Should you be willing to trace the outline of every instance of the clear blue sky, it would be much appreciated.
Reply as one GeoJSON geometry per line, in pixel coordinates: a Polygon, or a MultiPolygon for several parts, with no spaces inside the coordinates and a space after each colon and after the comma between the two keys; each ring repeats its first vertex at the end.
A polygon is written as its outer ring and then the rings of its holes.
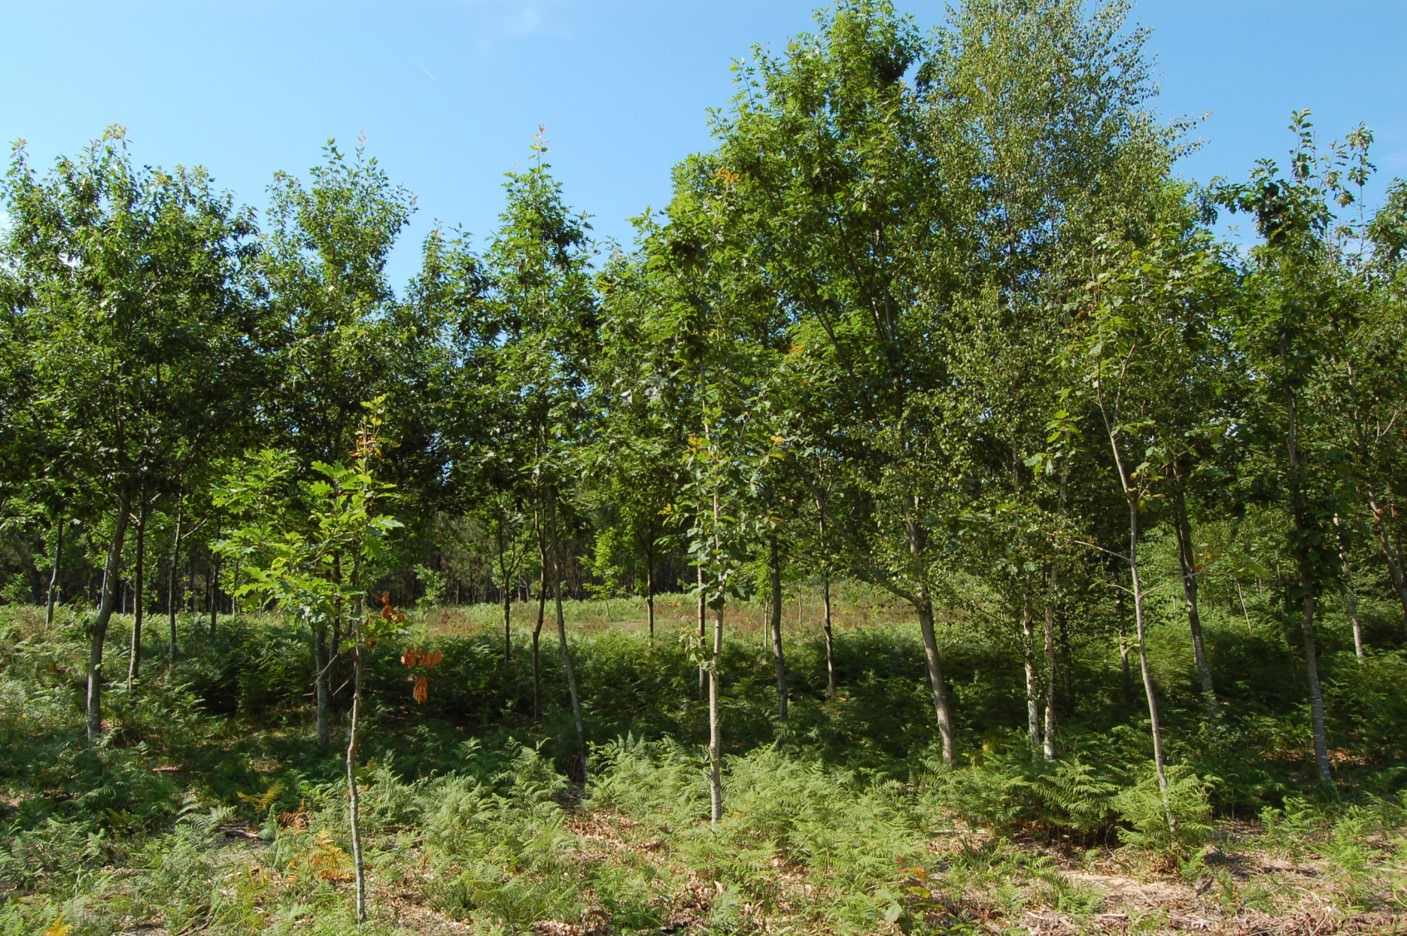
{"type": "MultiPolygon", "coordinates": [[[[393,179],[416,194],[419,208],[390,269],[398,290],[417,267],[419,242],[436,221],[464,226],[482,246],[501,208],[503,172],[523,165],[538,124],[547,124],[551,163],[571,206],[592,215],[596,233],[630,243],[629,217],[667,203],[670,167],[687,154],[710,147],[706,110],[727,105],[732,92],[729,64],[758,44],[776,47],[812,25],[811,0],[165,0],[0,0],[5,49],[0,58],[0,134],[6,142],[24,137],[36,167],[77,151],[112,122],[126,125],[135,160],[153,165],[204,164],[237,201],[263,209],[266,183],[278,168],[304,177],[330,136],[350,150],[359,134],[393,179]]],[[[1325,143],[1364,121],[1374,130],[1380,180],[1407,172],[1407,0],[1141,0],[1132,18],[1153,30],[1149,47],[1163,93],[1157,105],[1164,116],[1211,114],[1193,135],[1205,144],[1181,166],[1187,178],[1244,177],[1256,157],[1283,156],[1292,141],[1286,127],[1291,109],[1310,107],[1325,143]]],[[[899,2],[927,28],[945,17],[944,3],[899,2]]]]}

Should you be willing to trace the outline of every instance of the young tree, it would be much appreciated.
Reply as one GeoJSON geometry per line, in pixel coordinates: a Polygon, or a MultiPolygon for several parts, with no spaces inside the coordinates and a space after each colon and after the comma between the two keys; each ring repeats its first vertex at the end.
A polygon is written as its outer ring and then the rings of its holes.
{"type": "Polygon", "coordinates": [[[236,594],[253,596],[311,633],[331,629],[346,636],[336,651],[350,654],[352,666],[352,700],[345,757],[350,831],[355,880],[355,912],[360,923],[367,919],[365,871],[360,830],[360,796],[356,777],[364,680],[364,653],[376,642],[396,637],[404,619],[383,596],[379,606],[365,612],[368,587],[383,572],[391,533],[402,524],[379,510],[379,503],[393,487],[376,479],[375,468],[380,455],[380,410],[385,398],[370,402],[349,464],[314,463],[304,470],[289,452],[263,450],[252,458],[243,474],[229,478],[216,495],[217,503],[245,519],[218,548],[241,561],[248,577],[236,594]]]}
{"type": "Polygon", "coordinates": [[[943,235],[945,213],[920,146],[919,99],[904,78],[927,51],[911,22],[898,18],[889,3],[856,1],[821,15],[817,34],[794,37],[781,57],[760,52],[740,70],[733,110],[716,124],[719,166],[734,192],[726,220],[740,275],[748,276],[789,321],[790,344],[842,376],[829,386],[836,394],[811,412],[825,415],[825,422],[804,434],[827,438],[827,447],[847,453],[850,483],[862,487],[872,507],[844,546],[852,566],[912,604],[918,617],[945,760],[955,757],[951,712],[934,625],[933,578],[936,544],[933,525],[945,513],[927,476],[954,464],[936,420],[941,401],[928,396],[943,385],[944,358],[920,291],[926,267],[947,256],[943,235]]]}
{"type": "MultiPolygon", "coordinates": [[[[270,186],[269,224],[260,258],[260,272],[269,292],[268,309],[281,328],[277,370],[279,378],[266,407],[272,433],[305,464],[344,462],[354,450],[363,401],[386,391],[395,353],[385,331],[393,295],[383,271],[390,251],[413,209],[413,198],[405,189],[393,186],[375,158],[367,157],[360,142],[349,161],[332,140],[324,148],[324,164],[311,169],[309,185],[280,171],[270,186]]],[[[329,743],[329,706],[341,618],[333,618],[313,630],[320,745],[329,743]]]]}
{"type": "Polygon", "coordinates": [[[92,623],[88,668],[87,723],[90,739],[101,734],[102,658],[107,629],[114,610],[129,518],[151,497],[171,492],[194,461],[212,456],[210,444],[244,421],[262,339],[258,321],[239,284],[252,250],[253,221],[213,188],[203,169],[164,170],[133,167],[122,128],[113,127],[76,159],[60,158],[48,178],[40,180],[29,165],[23,146],[16,148],[3,191],[12,222],[8,248],[22,291],[20,318],[35,387],[29,424],[41,430],[61,476],[78,480],[106,505],[110,535],[97,614],[92,623]]]}
{"type": "Polygon", "coordinates": [[[563,202],[561,188],[542,159],[548,147],[540,132],[533,145],[534,163],[526,172],[510,173],[506,185],[507,203],[484,259],[489,286],[479,312],[478,349],[491,360],[492,398],[505,437],[502,454],[511,457],[505,472],[531,499],[540,536],[544,583],[552,590],[559,643],[578,743],[581,777],[586,775],[587,748],[576,670],[567,637],[561,594],[568,520],[573,509],[571,479],[577,476],[585,397],[585,382],[595,347],[596,301],[589,268],[591,251],[585,219],[572,213],[563,202]]]}
{"type": "Polygon", "coordinates": [[[1149,719],[1155,769],[1170,835],[1177,837],[1176,823],[1169,797],[1165,755],[1155,687],[1148,661],[1145,574],[1139,552],[1146,523],[1145,505],[1160,494],[1161,471],[1180,442],[1184,400],[1179,388],[1193,379],[1197,343],[1203,340],[1206,318],[1203,310],[1220,295],[1216,287],[1221,266],[1207,235],[1195,231],[1182,208],[1183,193],[1165,182],[1160,209],[1149,224],[1130,225],[1107,234],[1091,253],[1089,277],[1067,330],[1067,346],[1062,356],[1068,378],[1067,407],[1054,421],[1056,437],[1076,432],[1077,412],[1088,409],[1097,422],[1127,514],[1127,550],[1121,557],[1128,567],[1138,655],[1149,719]]]}
{"type": "Polygon", "coordinates": [[[1346,178],[1334,159],[1321,159],[1307,110],[1294,113],[1291,126],[1297,137],[1287,178],[1273,160],[1260,160],[1247,183],[1223,186],[1219,196],[1231,210],[1250,212],[1263,241],[1252,250],[1236,324],[1238,344],[1256,378],[1258,415],[1266,455],[1289,511],[1287,545],[1294,562],[1294,582],[1287,591],[1287,611],[1298,618],[1311,714],[1314,755],[1319,780],[1327,786],[1332,784],[1315,629],[1317,596],[1327,582],[1333,581],[1340,567],[1331,520],[1340,513],[1342,486],[1335,467],[1343,461],[1345,441],[1334,434],[1330,413],[1312,405],[1311,389],[1335,356],[1334,338],[1356,315],[1355,291],[1344,275],[1347,269],[1341,232],[1334,222],[1334,201],[1344,204],[1346,178]]]}

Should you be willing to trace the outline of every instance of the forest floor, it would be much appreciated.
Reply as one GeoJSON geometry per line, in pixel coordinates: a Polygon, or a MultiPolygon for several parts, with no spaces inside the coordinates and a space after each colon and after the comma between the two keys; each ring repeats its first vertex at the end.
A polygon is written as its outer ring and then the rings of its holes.
{"type": "MultiPolygon", "coordinates": [[[[1328,792],[1314,782],[1292,659],[1274,617],[1213,619],[1209,632],[1228,685],[1223,715],[1211,723],[1185,674],[1180,628],[1155,630],[1155,672],[1165,692],[1185,836],[1172,846],[1138,840],[1162,821],[1133,702],[1109,647],[1094,640],[1078,645],[1074,673],[1082,720],[1066,722],[1067,755],[1051,763],[1032,756],[1021,728],[1025,703],[1004,635],[949,636],[945,649],[963,720],[963,753],[952,767],[938,759],[920,646],[901,606],[859,588],[837,601],[837,695],[828,698],[813,599],[787,609],[794,696],[788,723],[779,724],[762,607],[742,605],[730,619],[725,706],[724,819],[711,826],[690,596],[662,597],[655,642],[645,640],[637,601],[584,602],[568,605],[592,748],[590,783],[579,784],[555,633],[542,635],[542,709],[536,715],[528,638],[536,607],[514,605],[512,661],[505,659],[500,608],[431,610],[416,623],[415,640],[444,652],[423,705],[413,701],[398,648],[376,648],[367,678],[371,703],[360,776],[371,919],[355,926],[342,749],[312,746],[307,636],[264,616],[223,617],[215,634],[193,619],[174,667],[149,646],[149,673],[134,688],[111,684],[103,743],[82,743],[83,617],[75,613],[46,628],[38,611],[0,613],[0,936],[110,934],[519,934],[914,934],[1407,934],[1407,757],[1402,750],[1407,652],[1389,644],[1391,615],[1373,633],[1385,647],[1360,663],[1344,645],[1325,655],[1338,787],[1328,792]]],[[[125,670],[121,642],[112,642],[112,670],[125,670]]]]}
{"type": "MultiPolygon", "coordinates": [[[[909,905],[921,910],[919,931],[935,933],[1077,936],[1081,934],[1206,934],[1210,936],[1324,936],[1328,934],[1407,934],[1407,916],[1401,911],[1353,909],[1361,895],[1343,893],[1343,878],[1322,855],[1303,854],[1293,859],[1254,846],[1260,833],[1255,822],[1221,822],[1214,845],[1198,857],[1204,873],[1191,877],[1174,867],[1131,857],[1115,849],[1067,848],[1034,839],[1005,840],[1045,870],[1039,875],[996,882],[987,891],[968,889],[958,899],[944,896],[935,882],[910,880],[909,905]]],[[[714,905],[727,894],[727,886],[681,864],[669,844],[632,819],[615,811],[577,808],[565,826],[579,850],[608,866],[655,866],[659,879],[676,882],[650,898],[658,927],[622,930],[605,907],[591,905],[573,921],[539,919],[510,931],[552,936],[603,936],[623,932],[699,934],[724,932],[712,920],[714,905]]],[[[462,920],[425,899],[435,885],[411,872],[387,882],[372,881],[373,924],[380,930],[436,936],[470,936],[498,930],[462,920]]],[[[790,875],[781,858],[774,858],[782,886],[764,902],[744,902],[739,909],[746,933],[827,933],[807,923],[813,886],[799,869],[790,875]]],[[[936,865],[996,843],[1001,838],[988,831],[954,829],[928,843],[936,865]]],[[[269,846],[252,834],[231,830],[221,847],[226,867],[260,868],[269,846]]],[[[154,920],[130,930],[158,936],[175,933],[154,920]]],[[[912,927],[880,923],[875,933],[905,933],[912,927]]],[[[351,884],[331,876],[334,885],[349,901],[351,884]]],[[[1385,867],[1394,864],[1385,840],[1380,842],[1385,867]]]]}

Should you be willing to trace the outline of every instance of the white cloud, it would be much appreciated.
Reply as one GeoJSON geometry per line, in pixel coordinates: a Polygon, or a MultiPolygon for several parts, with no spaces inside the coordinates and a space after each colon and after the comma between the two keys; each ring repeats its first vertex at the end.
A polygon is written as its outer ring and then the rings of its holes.
{"type": "Polygon", "coordinates": [[[562,35],[565,30],[558,13],[562,0],[459,0],[470,16],[470,24],[475,33],[471,38],[476,48],[481,52],[492,51],[506,44],[543,34],[562,35]]]}

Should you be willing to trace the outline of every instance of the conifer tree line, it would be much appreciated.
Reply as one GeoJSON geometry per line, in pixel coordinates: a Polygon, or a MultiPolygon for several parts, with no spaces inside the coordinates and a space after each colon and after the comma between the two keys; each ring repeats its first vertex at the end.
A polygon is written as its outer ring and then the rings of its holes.
{"type": "MultiPolygon", "coordinates": [[[[143,166],[121,127],[44,168],[17,143],[0,192],[8,219],[0,265],[0,577],[4,601],[90,606],[89,731],[100,731],[104,647],[113,613],[133,614],[130,677],[140,674],[141,629],[160,614],[174,656],[185,626],[209,627],[260,600],[231,532],[299,507],[300,485],[364,455],[367,405],[379,420],[378,509],[404,524],[380,568],[335,571],[364,577],[396,602],[500,603],[509,655],[512,603],[536,603],[535,658],[546,619],[573,679],[562,600],[596,594],[637,594],[652,636],[657,592],[697,592],[702,687],[714,711],[711,753],[717,783],[719,661],[733,599],[766,596],[780,719],[786,718],[788,680],[781,613],[783,583],[863,579],[905,603],[923,640],[935,729],[950,764],[963,744],[941,652],[951,610],[973,607],[1009,636],[1033,751],[1055,758],[1071,689],[1063,674],[1073,640],[1116,641],[1139,672],[1160,777],[1157,695],[1144,652],[1152,593],[1175,588],[1209,719],[1223,708],[1198,609],[1208,600],[1234,607],[1248,589],[1275,589],[1302,666],[1320,780],[1332,780],[1315,643],[1324,607],[1348,607],[1358,655],[1369,654],[1352,608],[1365,593],[1399,602],[1407,640],[1407,514],[1407,185],[1395,180],[1369,205],[1372,132],[1360,126],[1328,144],[1304,111],[1241,179],[1184,181],[1173,170],[1188,128],[1158,122],[1143,36],[1120,3],[1090,11],[1077,0],[969,0],[927,35],[884,0],[840,0],[782,49],[760,50],[737,68],[737,95],[713,117],[714,147],[677,163],[669,206],[639,218],[633,246],[599,243],[552,174],[540,134],[526,168],[509,174],[497,228],[478,239],[445,227],[425,238],[419,273],[399,291],[387,280],[386,260],[417,204],[364,149],[328,144],[305,176],[276,172],[261,213],[240,205],[200,168],[143,166]],[[1180,574],[1163,582],[1145,561],[1151,543],[1172,544],[1180,574]],[[1233,244],[1215,232],[1229,214],[1254,236],[1233,244]],[[260,470],[270,483],[243,499],[229,493],[260,470]]],[[[318,634],[321,673],[344,635],[318,634]]]]}

